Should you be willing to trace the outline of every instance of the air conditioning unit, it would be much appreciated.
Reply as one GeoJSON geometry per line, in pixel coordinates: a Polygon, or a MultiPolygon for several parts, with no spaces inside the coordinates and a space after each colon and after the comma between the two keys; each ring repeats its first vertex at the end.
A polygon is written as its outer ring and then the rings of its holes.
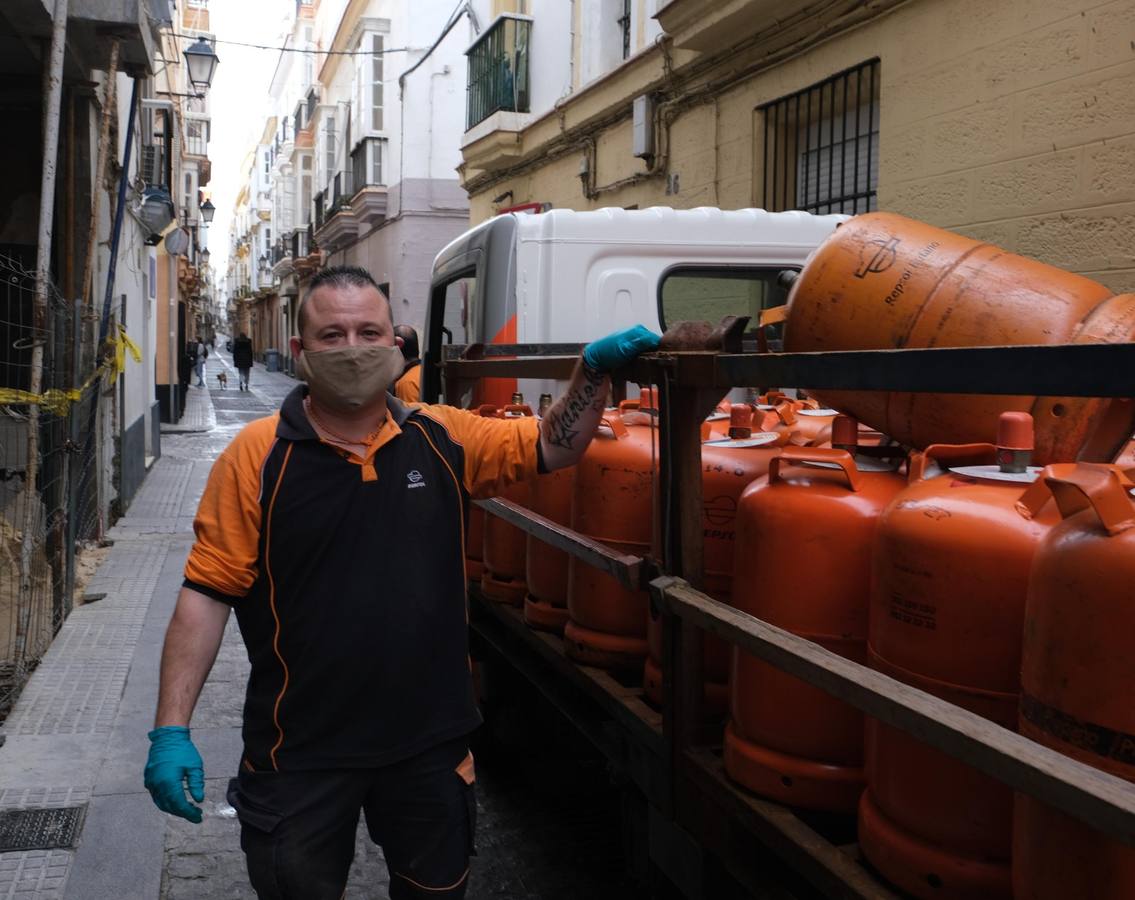
{"type": "Polygon", "coordinates": [[[160,145],[148,145],[141,148],[141,160],[142,178],[148,187],[166,187],[164,148],[160,145]]]}

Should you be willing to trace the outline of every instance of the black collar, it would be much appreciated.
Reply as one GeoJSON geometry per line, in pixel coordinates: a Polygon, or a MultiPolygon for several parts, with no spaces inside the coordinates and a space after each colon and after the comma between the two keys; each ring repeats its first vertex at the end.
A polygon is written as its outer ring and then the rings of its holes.
{"type": "MultiPolygon", "coordinates": [[[[311,440],[319,440],[318,435],[309,421],[304,408],[304,400],[308,392],[307,384],[301,382],[292,389],[283,401],[276,433],[277,437],[290,441],[311,440]]],[[[401,428],[414,411],[392,395],[387,393],[387,407],[394,422],[401,428]]]]}

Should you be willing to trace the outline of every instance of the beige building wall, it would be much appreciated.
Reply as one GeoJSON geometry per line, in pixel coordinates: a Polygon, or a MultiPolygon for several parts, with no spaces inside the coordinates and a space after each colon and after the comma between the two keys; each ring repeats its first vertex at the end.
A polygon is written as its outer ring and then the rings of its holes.
{"type": "Polygon", "coordinates": [[[557,113],[534,122],[517,139],[497,141],[507,161],[494,160],[493,135],[465,149],[465,180],[471,191],[472,222],[480,221],[497,211],[491,199],[511,189],[510,204],[537,201],[580,210],[606,206],[743,207],[762,204],[764,122],[758,107],[878,56],[881,62],[878,206],[968,234],[1102,281],[1117,292],[1135,288],[1135,0],[914,0],[822,42],[814,37],[832,25],[839,2],[832,1],[815,18],[812,47],[771,67],[757,68],[791,36],[771,30],[742,52],[724,54],[716,66],[705,64],[709,54],[673,46],[644,54],[598,84],[574,95],[557,113]],[[667,52],[681,92],[695,95],[672,110],[665,171],[653,172],[631,154],[630,100],[644,91],[674,91],[665,69],[667,52]],[[572,149],[569,138],[602,119],[616,120],[594,131],[593,184],[602,191],[589,200],[581,185],[579,140],[572,149]],[[749,66],[756,71],[721,89],[712,86],[749,66]],[[699,65],[705,70],[681,84],[681,75],[699,65]]]}

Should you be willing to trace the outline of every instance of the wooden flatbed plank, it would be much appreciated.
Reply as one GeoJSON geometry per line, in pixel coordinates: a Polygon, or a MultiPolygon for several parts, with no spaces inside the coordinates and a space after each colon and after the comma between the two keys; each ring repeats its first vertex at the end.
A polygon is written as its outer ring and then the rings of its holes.
{"type": "Polygon", "coordinates": [[[518,504],[503,498],[473,500],[475,505],[548,544],[578,558],[589,565],[615,577],[621,585],[629,590],[638,590],[644,587],[643,578],[645,563],[643,558],[618,552],[565,526],[560,525],[518,504]]]}
{"type": "Polygon", "coordinates": [[[693,789],[708,798],[726,815],[739,821],[746,830],[825,896],[837,900],[899,900],[899,896],[877,879],[851,856],[814,831],[788,808],[752,795],[730,782],[725,774],[722,761],[712,749],[702,747],[689,749],[684,756],[685,765],[681,775],[689,779],[693,789]]]}
{"type": "Polygon", "coordinates": [[[1007,784],[1061,810],[1130,845],[1135,845],[1135,785],[1076,761],[968,711],[831,652],[811,642],[719,602],[689,587],[682,580],[666,577],[653,581],[659,603],[666,609],[723,638],[785,672],[795,676],[1007,784]]]}

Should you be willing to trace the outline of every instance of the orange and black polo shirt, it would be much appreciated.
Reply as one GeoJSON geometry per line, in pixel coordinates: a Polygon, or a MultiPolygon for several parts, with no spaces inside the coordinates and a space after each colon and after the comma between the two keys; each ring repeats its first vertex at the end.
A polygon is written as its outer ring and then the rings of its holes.
{"type": "Polygon", "coordinates": [[[287,397],[278,413],[247,425],[214,464],[194,524],[196,539],[185,568],[185,586],[233,606],[251,663],[242,727],[246,760],[253,768],[291,770],[380,766],[407,758],[446,740],[469,733],[480,724],[469,671],[464,568],[464,537],[470,497],[492,496],[514,482],[536,476],[538,465],[538,425],[534,418],[490,419],[448,406],[408,406],[388,396],[388,418],[360,457],[320,439],[303,411],[306,386],[300,385],[287,397]]]}
{"type": "Polygon", "coordinates": [[[421,364],[419,360],[410,360],[407,365],[402,375],[395,383],[393,392],[398,399],[408,403],[416,403],[420,401],[421,387],[421,364]]]}

